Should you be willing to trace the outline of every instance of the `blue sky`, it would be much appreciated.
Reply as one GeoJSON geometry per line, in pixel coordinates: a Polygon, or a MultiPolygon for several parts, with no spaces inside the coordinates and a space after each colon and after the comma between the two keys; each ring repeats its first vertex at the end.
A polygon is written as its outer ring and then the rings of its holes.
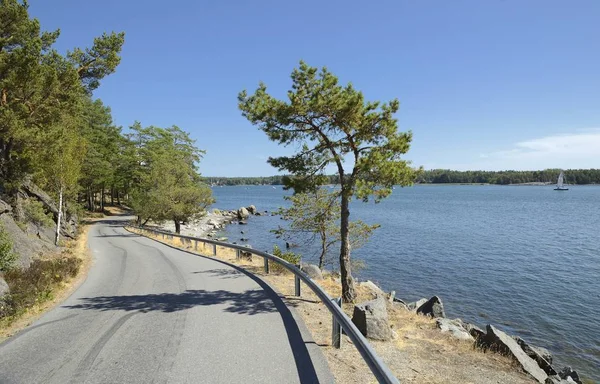
{"type": "Polygon", "coordinates": [[[30,10],[46,30],[61,28],[58,50],[91,45],[92,38],[106,31],[126,31],[126,41],[118,71],[105,80],[95,94],[111,107],[116,124],[126,127],[138,119],[144,125],[170,126],[174,124],[192,133],[199,147],[208,151],[200,166],[206,176],[252,176],[276,174],[265,158],[290,152],[267,140],[266,135],[241,117],[235,98],[241,89],[254,90],[260,80],[266,83],[273,94],[283,97],[291,84],[289,75],[300,59],[314,66],[327,66],[344,83],[351,82],[371,100],[400,99],[401,107],[398,115],[400,130],[412,130],[415,138],[407,157],[416,165],[428,168],[489,169],[600,168],[600,0],[587,0],[383,1],[379,2],[323,1],[288,2],[284,1],[132,1],[30,0],[30,10]]]}

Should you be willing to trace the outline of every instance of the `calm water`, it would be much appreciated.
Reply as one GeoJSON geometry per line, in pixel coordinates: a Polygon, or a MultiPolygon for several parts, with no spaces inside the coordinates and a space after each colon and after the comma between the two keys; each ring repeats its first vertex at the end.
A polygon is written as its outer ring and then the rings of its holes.
{"type": "MultiPolygon", "coordinates": [[[[600,382],[600,186],[574,186],[567,192],[558,192],[549,187],[524,186],[417,186],[410,188],[397,188],[389,198],[379,204],[351,203],[351,218],[381,224],[367,245],[353,252],[353,257],[363,259],[367,266],[358,276],[362,279],[370,279],[378,283],[386,290],[395,290],[398,297],[410,300],[439,295],[444,302],[447,315],[485,326],[490,323],[552,351],[559,366],[569,365],[600,382]]],[[[272,211],[285,204],[282,187],[251,186],[247,187],[213,187],[217,208],[232,209],[253,204],[260,210],[272,211]]],[[[251,217],[248,226],[231,225],[226,232],[231,242],[246,237],[255,249],[270,250],[274,244],[283,244],[268,231],[283,223],[277,216],[251,217]]],[[[301,249],[305,261],[315,260],[314,251],[301,249]]]]}

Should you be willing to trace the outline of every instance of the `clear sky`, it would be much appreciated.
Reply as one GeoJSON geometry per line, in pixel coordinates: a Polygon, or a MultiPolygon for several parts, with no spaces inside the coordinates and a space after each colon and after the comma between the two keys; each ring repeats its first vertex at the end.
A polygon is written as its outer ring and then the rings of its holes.
{"type": "Polygon", "coordinates": [[[289,153],[268,140],[265,134],[242,118],[237,108],[237,93],[244,88],[253,91],[260,80],[265,82],[273,94],[283,97],[291,85],[290,74],[301,58],[314,66],[327,66],[344,83],[351,82],[371,100],[400,99],[401,107],[398,115],[400,130],[412,130],[415,138],[406,158],[426,168],[489,169],[600,168],[600,1],[596,0],[425,0],[368,2],[364,1],[234,1],[30,0],[30,10],[46,30],[60,28],[62,32],[57,47],[61,50],[91,45],[92,38],[106,31],[126,31],[126,41],[118,71],[105,80],[95,94],[111,107],[116,124],[127,128],[137,119],[144,125],[170,126],[174,124],[190,132],[207,154],[201,164],[201,172],[207,176],[257,176],[277,173],[265,161],[268,156],[289,153]]]}

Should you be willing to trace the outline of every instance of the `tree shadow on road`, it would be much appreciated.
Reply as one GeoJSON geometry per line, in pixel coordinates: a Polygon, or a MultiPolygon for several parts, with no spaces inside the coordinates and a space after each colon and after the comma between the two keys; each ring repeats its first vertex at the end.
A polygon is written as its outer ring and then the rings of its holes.
{"type": "Polygon", "coordinates": [[[222,290],[215,291],[197,290],[188,290],[182,293],[169,293],[123,296],[102,296],[86,298],[82,298],[82,303],[65,307],[71,309],[77,309],[107,311],[134,311],[145,312],[157,311],[169,313],[184,310],[198,306],[226,305],[225,312],[251,315],[278,311],[271,297],[262,290],[250,290],[240,293],[222,290]]]}
{"type": "Polygon", "coordinates": [[[209,270],[199,271],[192,272],[192,274],[208,274],[212,277],[219,277],[223,279],[231,279],[242,278],[247,276],[238,270],[230,268],[223,268],[221,269],[213,269],[209,270]]]}

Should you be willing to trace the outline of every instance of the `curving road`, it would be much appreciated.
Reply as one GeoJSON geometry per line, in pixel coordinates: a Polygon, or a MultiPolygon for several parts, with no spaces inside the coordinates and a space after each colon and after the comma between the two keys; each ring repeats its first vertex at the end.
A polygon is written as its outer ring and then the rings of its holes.
{"type": "Polygon", "coordinates": [[[0,345],[0,383],[298,383],[333,382],[323,355],[307,334],[304,326],[269,287],[258,279],[217,261],[176,250],[146,238],[126,232],[117,221],[106,221],[92,226],[89,236],[89,246],[93,255],[93,265],[85,282],[61,305],[49,312],[23,331],[0,345]]]}

